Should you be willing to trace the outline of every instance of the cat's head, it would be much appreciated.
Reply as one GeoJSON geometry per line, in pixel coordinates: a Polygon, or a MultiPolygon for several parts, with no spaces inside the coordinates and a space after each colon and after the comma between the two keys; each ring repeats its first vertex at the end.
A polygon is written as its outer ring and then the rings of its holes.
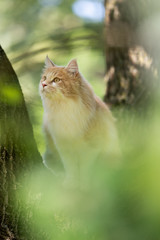
{"type": "Polygon", "coordinates": [[[39,86],[40,94],[42,97],[57,98],[70,97],[74,98],[79,95],[79,91],[81,84],[81,76],[80,76],[77,63],[75,59],[71,60],[66,67],[58,66],[53,63],[47,56],[45,62],[45,67],[43,72],[42,75],[39,86]]]}

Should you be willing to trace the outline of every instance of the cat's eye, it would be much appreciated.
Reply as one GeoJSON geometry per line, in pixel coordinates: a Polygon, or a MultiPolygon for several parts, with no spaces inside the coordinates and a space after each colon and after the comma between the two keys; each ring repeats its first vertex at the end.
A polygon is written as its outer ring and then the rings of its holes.
{"type": "Polygon", "coordinates": [[[57,77],[56,77],[51,81],[56,83],[61,81],[62,80],[57,77]]]}
{"type": "Polygon", "coordinates": [[[43,76],[43,80],[46,80],[46,76],[43,76]]]}

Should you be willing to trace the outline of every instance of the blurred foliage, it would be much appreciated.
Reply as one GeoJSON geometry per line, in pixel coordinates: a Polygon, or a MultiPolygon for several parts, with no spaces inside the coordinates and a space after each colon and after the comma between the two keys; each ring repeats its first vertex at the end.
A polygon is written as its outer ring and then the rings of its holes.
{"type": "Polygon", "coordinates": [[[21,100],[21,96],[19,92],[19,88],[18,90],[15,86],[6,86],[2,88],[1,87],[0,93],[1,91],[2,101],[4,101],[11,105],[15,105],[15,104],[20,102],[21,100]]]}
{"type": "MultiPolygon", "coordinates": [[[[47,178],[42,175],[40,171],[35,172],[33,179],[29,179],[28,182],[32,189],[30,198],[35,210],[36,216],[35,225],[36,223],[35,231],[45,231],[49,234],[45,239],[55,239],[59,240],[76,239],[80,240],[84,239],[88,240],[92,239],[97,240],[119,240],[123,239],[138,240],[158,240],[160,232],[159,224],[160,218],[160,208],[159,204],[160,198],[159,184],[160,178],[160,165],[159,161],[160,157],[160,150],[159,146],[160,142],[160,128],[159,124],[160,118],[159,103],[149,118],[140,117],[128,112],[123,112],[123,118],[118,124],[120,130],[121,138],[122,158],[120,163],[116,166],[112,166],[107,163],[103,163],[99,162],[97,167],[93,170],[93,177],[92,184],[89,189],[77,190],[63,188],[63,185],[58,182],[50,176],[47,178]]],[[[21,195],[26,202],[25,190],[21,195]]]]}

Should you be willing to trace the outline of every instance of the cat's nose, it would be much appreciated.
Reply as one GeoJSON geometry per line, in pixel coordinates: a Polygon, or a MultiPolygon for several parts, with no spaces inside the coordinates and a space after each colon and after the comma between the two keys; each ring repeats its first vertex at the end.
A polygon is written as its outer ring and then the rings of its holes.
{"type": "Polygon", "coordinates": [[[46,85],[47,86],[48,85],[44,82],[42,82],[43,89],[46,85]]]}

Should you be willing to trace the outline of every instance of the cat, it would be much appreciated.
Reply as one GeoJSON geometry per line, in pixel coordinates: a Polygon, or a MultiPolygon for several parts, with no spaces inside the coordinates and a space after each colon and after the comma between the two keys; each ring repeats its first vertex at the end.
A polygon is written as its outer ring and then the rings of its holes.
{"type": "Polygon", "coordinates": [[[62,168],[65,174],[65,182],[78,184],[84,180],[86,180],[95,162],[101,160],[107,161],[107,157],[112,153],[116,152],[118,148],[118,138],[113,116],[105,103],[97,97],[92,88],[79,71],[76,59],[71,60],[65,67],[55,65],[47,56],[45,60],[45,67],[43,71],[39,86],[39,90],[43,105],[44,111],[43,127],[46,139],[46,150],[44,156],[44,163],[57,175],[62,168]]]}

